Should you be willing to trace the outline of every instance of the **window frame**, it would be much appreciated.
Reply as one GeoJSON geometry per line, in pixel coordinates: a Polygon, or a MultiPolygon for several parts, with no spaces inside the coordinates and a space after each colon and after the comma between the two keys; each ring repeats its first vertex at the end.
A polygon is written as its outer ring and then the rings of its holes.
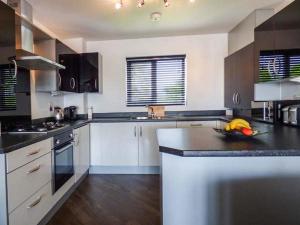
{"type": "Polygon", "coordinates": [[[143,107],[148,105],[159,106],[186,106],[187,104],[187,55],[185,54],[179,54],[177,55],[167,55],[155,56],[133,57],[126,57],[126,107],[143,107]],[[132,98],[131,94],[127,92],[129,91],[127,90],[131,90],[131,82],[128,82],[128,77],[132,77],[129,70],[128,69],[128,61],[141,62],[150,62],[152,63],[151,68],[151,91],[152,91],[151,95],[152,99],[154,95],[155,102],[157,102],[157,99],[156,88],[152,88],[154,84],[156,86],[157,86],[156,75],[155,71],[156,65],[154,67],[153,64],[156,64],[158,60],[162,60],[161,61],[165,60],[176,59],[176,57],[179,58],[183,58],[184,62],[183,66],[182,71],[184,71],[183,76],[184,86],[183,84],[184,92],[184,100],[183,104],[179,103],[177,104],[173,103],[167,104],[157,104],[159,103],[147,104],[143,103],[139,104],[130,105],[129,102],[132,102],[131,98],[132,98]]]}

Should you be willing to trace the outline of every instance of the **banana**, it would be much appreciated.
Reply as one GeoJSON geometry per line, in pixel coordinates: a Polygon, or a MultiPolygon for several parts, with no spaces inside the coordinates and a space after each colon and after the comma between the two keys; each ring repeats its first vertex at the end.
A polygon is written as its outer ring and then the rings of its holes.
{"type": "Polygon", "coordinates": [[[242,128],[246,128],[251,129],[250,125],[246,120],[242,119],[235,119],[233,120],[225,126],[225,130],[227,131],[234,130],[241,130],[242,128]]]}

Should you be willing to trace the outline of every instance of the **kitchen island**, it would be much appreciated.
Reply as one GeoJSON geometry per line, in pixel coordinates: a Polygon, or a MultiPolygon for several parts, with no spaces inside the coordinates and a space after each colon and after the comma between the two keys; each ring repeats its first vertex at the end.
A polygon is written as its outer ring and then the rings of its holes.
{"type": "Polygon", "coordinates": [[[300,224],[300,217],[297,211],[300,207],[300,129],[291,127],[275,126],[258,123],[254,125],[261,131],[268,133],[252,138],[230,138],[216,132],[211,128],[163,129],[157,131],[161,155],[162,189],[162,215],[163,225],[244,225],[283,224],[287,225],[300,224]]]}

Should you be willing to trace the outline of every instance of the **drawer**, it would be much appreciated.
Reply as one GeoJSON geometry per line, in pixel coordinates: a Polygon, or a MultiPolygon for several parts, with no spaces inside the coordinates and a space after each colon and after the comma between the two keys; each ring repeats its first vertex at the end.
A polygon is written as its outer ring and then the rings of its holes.
{"type": "Polygon", "coordinates": [[[209,127],[216,128],[217,126],[217,121],[178,121],[177,124],[177,128],[194,128],[209,127]]]}
{"type": "Polygon", "coordinates": [[[44,217],[49,211],[52,207],[52,199],[51,182],[47,184],[37,192],[30,198],[17,208],[11,213],[9,215],[9,225],[37,225],[44,217]]]}
{"type": "Polygon", "coordinates": [[[51,151],[52,147],[52,138],[49,138],[49,139],[30,145],[20,149],[7,154],[6,153],[7,167],[7,173],[11,172],[17,168],[22,166],[42,156],[51,151]]]}
{"type": "Polygon", "coordinates": [[[23,202],[43,186],[51,180],[51,152],[35,160],[28,164],[22,167],[15,170],[7,175],[7,181],[8,203],[8,208],[9,212],[10,212],[23,202]]]}

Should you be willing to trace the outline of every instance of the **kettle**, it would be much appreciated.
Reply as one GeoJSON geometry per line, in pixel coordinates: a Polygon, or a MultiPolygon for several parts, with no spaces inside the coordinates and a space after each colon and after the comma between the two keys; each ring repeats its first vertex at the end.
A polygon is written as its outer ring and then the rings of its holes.
{"type": "Polygon", "coordinates": [[[58,120],[58,122],[63,120],[64,118],[64,113],[63,109],[59,107],[55,107],[54,110],[54,115],[57,122],[58,120]]]}

